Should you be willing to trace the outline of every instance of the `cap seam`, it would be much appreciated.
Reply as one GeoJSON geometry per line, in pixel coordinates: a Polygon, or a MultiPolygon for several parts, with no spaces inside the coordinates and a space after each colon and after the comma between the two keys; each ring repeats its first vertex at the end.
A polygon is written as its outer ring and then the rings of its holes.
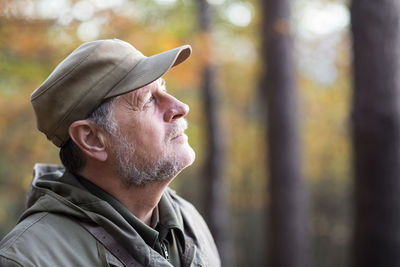
{"type": "MultiPolygon", "coordinates": [[[[66,119],[72,112],[85,98],[93,89],[95,87],[110,73],[113,71],[122,64],[126,60],[127,60],[129,55],[134,54],[131,52],[126,55],[125,55],[123,60],[113,68],[109,71],[96,83],[90,87],[84,95],[84,96],[80,98],[80,99],[75,105],[71,107],[68,111],[62,118],[57,125],[53,127],[53,129],[49,132],[51,132],[50,136],[56,136],[61,140],[58,136],[54,134],[54,133],[66,119]]],[[[116,86],[114,85],[105,93],[105,95],[116,86]]],[[[131,70],[125,74],[121,80],[128,74],[131,70]]],[[[138,63],[138,61],[135,65],[132,69],[136,67],[138,63]]],[[[66,141],[62,141],[63,143],[66,141]]]]}
{"type": "MultiPolygon", "coordinates": [[[[137,65],[145,59],[148,57],[144,57],[144,58],[139,59],[137,63],[132,67],[132,69],[127,72],[116,84],[111,87],[105,95],[105,96],[111,91],[127,77],[128,77],[128,76],[137,66],[137,65]]],[[[134,90],[138,88],[133,88],[135,89],[131,89],[134,90]]],[[[111,97],[113,97],[112,95],[111,97]]],[[[110,98],[109,96],[108,98],[110,98]]]]}
{"type": "Polygon", "coordinates": [[[77,64],[63,75],[61,76],[57,79],[45,89],[36,95],[35,96],[31,96],[31,101],[35,100],[37,98],[50,89],[57,83],[71,73],[79,66],[91,55],[98,49],[101,44],[97,44],[99,45],[96,45],[95,49],[78,62],[78,64],[77,64]]]}

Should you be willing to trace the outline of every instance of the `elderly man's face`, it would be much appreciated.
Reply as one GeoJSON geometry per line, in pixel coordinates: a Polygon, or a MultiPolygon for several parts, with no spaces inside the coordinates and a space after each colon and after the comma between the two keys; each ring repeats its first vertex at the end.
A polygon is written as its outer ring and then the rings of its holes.
{"type": "Polygon", "coordinates": [[[164,180],[172,178],[184,168],[190,165],[194,161],[195,153],[188,143],[188,139],[184,132],[187,127],[186,121],[183,117],[188,113],[189,107],[185,104],[177,100],[166,92],[164,80],[160,78],[151,84],[142,88],[121,96],[116,101],[113,111],[113,117],[116,129],[111,138],[109,147],[111,158],[114,162],[121,177],[128,185],[143,185],[150,182],[164,180]]]}

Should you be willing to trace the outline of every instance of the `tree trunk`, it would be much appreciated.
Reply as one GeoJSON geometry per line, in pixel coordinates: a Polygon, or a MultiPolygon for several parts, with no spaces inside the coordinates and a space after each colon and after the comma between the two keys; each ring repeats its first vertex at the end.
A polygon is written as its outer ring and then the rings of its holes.
{"type": "Polygon", "coordinates": [[[265,103],[267,108],[267,142],[269,153],[268,162],[270,174],[269,181],[269,226],[268,237],[269,243],[268,266],[275,267],[310,267],[308,245],[307,216],[306,198],[303,178],[301,172],[301,161],[297,123],[297,111],[295,77],[292,42],[289,31],[290,8],[288,0],[263,0],[262,42],[263,59],[266,69],[261,81],[261,87],[266,93],[265,103]]]}
{"type": "Polygon", "coordinates": [[[355,213],[353,267],[377,267],[400,266],[400,117],[400,17],[400,2],[396,0],[383,0],[377,1],[353,0],[351,6],[354,60],[354,84],[353,107],[353,140],[355,183],[355,213]]]}
{"type": "Polygon", "coordinates": [[[228,211],[225,198],[226,196],[223,178],[224,154],[224,143],[222,127],[218,108],[220,105],[218,89],[216,85],[216,68],[212,60],[212,43],[210,35],[210,16],[208,4],[206,0],[199,0],[199,19],[202,41],[202,54],[203,64],[202,68],[203,84],[202,86],[206,127],[207,153],[204,170],[206,187],[205,194],[205,202],[206,219],[212,233],[220,254],[223,266],[231,266],[231,245],[227,237],[228,215],[228,211]]]}

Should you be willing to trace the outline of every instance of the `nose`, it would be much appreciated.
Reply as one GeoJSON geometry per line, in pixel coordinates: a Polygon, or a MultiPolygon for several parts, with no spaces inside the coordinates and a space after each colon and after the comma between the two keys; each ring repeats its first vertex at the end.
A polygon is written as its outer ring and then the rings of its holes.
{"type": "Polygon", "coordinates": [[[182,118],[188,114],[189,110],[189,106],[186,104],[182,102],[171,96],[169,96],[170,98],[169,106],[164,115],[164,120],[168,122],[171,122],[180,118],[182,118]]]}

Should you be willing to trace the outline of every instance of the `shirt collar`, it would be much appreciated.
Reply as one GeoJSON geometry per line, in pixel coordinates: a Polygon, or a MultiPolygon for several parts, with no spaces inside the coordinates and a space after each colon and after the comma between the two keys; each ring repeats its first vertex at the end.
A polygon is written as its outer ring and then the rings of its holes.
{"type": "Polygon", "coordinates": [[[168,233],[169,229],[174,229],[174,232],[178,241],[183,249],[185,248],[185,241],[182,226],[180,225],[174,209],[171,202],[168,198],[165,192],[162,196],[158,205],[159,209],[159,217],[160,215],[159,224],[159,231],[161,240],[165,238],[168,233]]]}

